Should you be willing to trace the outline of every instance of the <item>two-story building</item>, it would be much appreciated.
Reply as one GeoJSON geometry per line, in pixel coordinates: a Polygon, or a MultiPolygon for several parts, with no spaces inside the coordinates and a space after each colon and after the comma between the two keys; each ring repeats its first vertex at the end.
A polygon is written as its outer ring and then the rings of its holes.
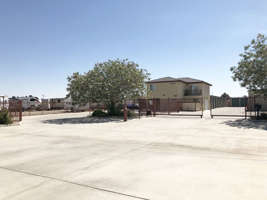
{"type": "MultiPolygon", "coordinates": [[[[207,111],[210,107],[210,88],[211,84],[201,80],[185,77],[187,78],[183,78],[163,77],[165,78],[161,78],[152,80],[146,82],[147,86],[147,97],[150,98],[155,98],[164,99],[168,98],[187,99],[197,99],[203,102],[203,109],[207,111]]],[[[200,110],[202,105],[198,104],[197,106],[193,103],[187,103],[183,104],[183,109],[186,110],[200,110]]]]}

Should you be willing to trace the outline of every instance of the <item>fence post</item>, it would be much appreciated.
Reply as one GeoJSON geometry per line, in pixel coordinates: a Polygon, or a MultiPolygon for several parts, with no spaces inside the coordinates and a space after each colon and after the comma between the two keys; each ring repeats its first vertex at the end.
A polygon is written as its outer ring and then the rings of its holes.
{"type": "Polygon", "coordinates": [[[201,114],[201,118],[203,118],[203,111],[204,107],[203,109],[204,105],[203,107],[204,102],[202,97],[201,104],[201,109],[202,113],[201,114]]]}
{"type": "Polygon", "coordinates": [[[124,105],[124,121],[127,121],[128,117],[127,106],[126,102],[124,105]]]}
{"type": "Polygon", "coordinates": [[[146,116],[148,116],[148,109],[149,99],[145,99],[146,108],[146,112],[145,110],[146,113],[146,116]]]}
{"type": "MultiPolygon", "coordinates": [[[[2,99],[3,97],[3,110],[5,107],[5,100],[3,95],[2,99]]],[[[0,108],[1,110],[1,106],[0,108]]]]}
{"type": "Polygon", "coordinates": [[[170,98],[168,98],[168,102],[167,107],[168,111],[168,115],[170,115],[170,111],[169,106],[170,102],[170,98]]]}
{"type": "Polygon", "coordinates": [[[152,101],[153,105],[153,115],[155,118],[156,114],[156,105],[154,97],[152,101]]]}
{"type": "Polygon", "coordinates": [[[212,103],[213,100],[214,99],[210,100],[210,114],[211,118],[213,118],[212,111],[212,107],[213,101],[212,103]]]}
{"type": "Polygon", "coordinates": [[[141,106],[140,99],[138,99],[138,105],[139,105],[138,110],[139,120],[141,116],[141,110],[140,112],[141,106]]]}
{"type": "Polygon", "coordinates": [[[22,100],[19,100],[19,121],[22,121],[22,100]]]}

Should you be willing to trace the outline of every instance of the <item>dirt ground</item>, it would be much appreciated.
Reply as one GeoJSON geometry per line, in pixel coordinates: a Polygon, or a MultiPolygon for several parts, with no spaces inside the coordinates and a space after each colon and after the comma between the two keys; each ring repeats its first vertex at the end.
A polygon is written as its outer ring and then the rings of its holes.
{"type": "Polygon", "coordinates": [[[259,200],[267,198],[267,122],[255,122],[238,118],[220,118],[210,119],[207,113],[203,119],[196,117],[173,117],[167,116],[145,117],[124,122],[120,119],[95,119],[86,117],[87,113],[66,113],[59,114],[24,117],[20,126],[0,127],[0,199],[33,200],[62,199],[118,200],[122,199],[189,200],[259,200]]]}

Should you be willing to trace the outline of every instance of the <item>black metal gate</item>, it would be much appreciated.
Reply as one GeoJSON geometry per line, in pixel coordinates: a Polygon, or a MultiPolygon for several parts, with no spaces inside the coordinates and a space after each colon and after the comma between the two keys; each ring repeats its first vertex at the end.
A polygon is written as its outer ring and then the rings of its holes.
{"type": "Polygon", "coordinates": [[[138,100],[139,106],[139,117],[143,112],[147,115],[154,115],[152,116],[160,115],[164,115],[183,116],[197,116],[202,118],[203,116],[203,103],[202,99],[192,98],[188,99],[168,98],[163,99],[155,98],[153,99],[140,99],[138,100]]]}
{"type": "Polygon", "coordinates": [[[22,121],[22,101],[20,100],[11,99],[13,100],[9,100],[8,103],[8,110],[10,115],[12,119],[12,121],[22,121]]]}
{"type": "Polygon", "coordinates": [[[255,104],[252,97],[237,97],[231,98],[223,97],[211,96],[210,104],[210,112],[211,118],[218,116],[221,117],[238,117],[245,118],[250,117],[255,115],[255,112],[250,111],[254,110],[255,104]]]}

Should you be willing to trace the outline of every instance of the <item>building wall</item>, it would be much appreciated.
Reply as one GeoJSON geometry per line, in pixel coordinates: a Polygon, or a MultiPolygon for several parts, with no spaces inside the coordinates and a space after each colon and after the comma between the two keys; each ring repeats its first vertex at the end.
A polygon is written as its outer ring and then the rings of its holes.
{"type": "MultiPolygon", "coordinates": [[[[186,84],[182,82],[163,82],[159,83],[148,83],[147,86],[148,93],[147,94],[148,98],[158,98],[162,99],[169,98],[190,99],[199,99],[204,102],[203,103],[203,109],[210,109],[210,86],[206,84],[202,83],[186,84]],[[190,86],[197,86],[198,88],[202,90],[202,95],[196,96],[184,96],[184,91],[190,86]],[[150,85],[152,85],[155,87],[153,91],[150,90],[150,85]]],[[[193,110],[198,109],[196,110],[201,110],[201,105],[200,103],[194,104],[196,103],[184,103],[183,105],[183,109],[186,110],[193,110]]]]}
{"type": "Polygon", "coordinates": [[[267,96],[262,96],[264,95],[256,97],[255,98],[255,103],[261,105],[261,110],[263,111],[267,111],[267,96]]]}
{"type": "Polygon", "coordinates": [[[203,103],[204,108],[202,109],[206,110],[210,109],[210,86],[206,84],[202,83],[201,86],[202,84],[203,103]]]}
{"type": "Polygon", "coordinates": [[[206,84],[202,83],[196,83],[194,84],[190,84],[187,86],[196,86],[200,89],[202,90],[202,95],[196,96],[184,96],[185,99],[190,99],[194,98],[195,99],[199,99],[199,100],[204,103],[200,103],[194,104],[195,103],[190,104],[188,103],[184,105],[184,109],[187,110],[189,110],[196,107],[198,109],[196,110],[201,110],[202,108],[201,106],[203,105],[203,110],[207,110],[210,109],[210,86],[206,84]]]}
{"type": "Polygon", "coordinates": [[[201,103],[184,103],[182,107],[184,111],[200,111],[201,109],[201,103]]]}
{"type": "Polygon", "coordinates": [[[148,97],[151,98],[183,98],[184,94],[185,84],[181,82],[164,82],[162,83],[152,83],[154,84],[151,84],[155,86],[155,90],[153,91],[150,90],[150,84],[146,85],[148,86],[148,97]]]}

